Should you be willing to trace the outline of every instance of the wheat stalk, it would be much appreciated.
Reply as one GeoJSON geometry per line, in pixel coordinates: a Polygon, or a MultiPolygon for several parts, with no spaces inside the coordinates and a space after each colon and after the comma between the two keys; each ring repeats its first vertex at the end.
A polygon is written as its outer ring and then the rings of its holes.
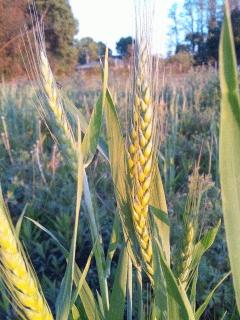
{"type": "Polygon", "coordinates": [[[32,270],[23,252],[23,250],[16,236],[10,220],[9,214],[3,200],[2,194],[0,194],[0,270],[4,281],[10,293],[14,299],[14,304],[18,312],[27,320],[53,320],[53,317],[45,299],[39,287],[32,270]]]}
{"type": "Polygon", "coordinates": [[[143,41],[139,47],[137,72],[135,82],[135,95],[133,107],[133,120],[130,138],[129,155],[128,164],[132,181],[132,188],[131,192],[132,202],[132,216],[142,255],[146,265],[147,271],[151,277],[153,275],[152,256],[152,247],[148,223],[148,216],[150,196],[150,191],[152,174],[154,149],[153,124],[153,103],[151,97],[151,89],[147,79],[148,79],[148,57],[149,59],[147,44],[143,41]]]}

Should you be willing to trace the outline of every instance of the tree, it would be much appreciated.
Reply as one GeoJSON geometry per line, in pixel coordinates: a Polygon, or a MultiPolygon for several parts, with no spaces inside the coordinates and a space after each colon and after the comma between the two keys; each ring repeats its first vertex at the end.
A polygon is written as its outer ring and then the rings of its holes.
{"type": "Polygon", "coordinates": [[[51,61],[54,66],[59,68],[61,66],[61,71],[66,71],[63,69],[68,68],[72,65],[75,65],[77,57],[77,52],[74,46],[74,37],[77,32],[77,28],[78,24],[74,17],[69,4],[68,0],[35,0],[38,13],[41,15],[44,13],[44,17],[45,37],[47,49],[51,54],[51,61]]]}
{"type": "MultiPolygon", "coordinates": [[[[97,43],[98,51],[98,55],[99,57],[103,57],[105,54],[106,46],[107,45],[100,41],[98,42],[97,43]]],[[[111,56],[112,56],[112,51],[109,47],[108,49],[108,55],[111,56]]]]}
{"type": "Polygon", "coordinates": [[[5,0],[0,2],[0,76],[10,77],[13,73],[15,76],[22,73],[24,68],[22,62],[19,51],[19,45],[21,42],[21,38],[19,30],[22,28],[26,20],[26,12],[27,0],[5,0]]]}
{"type": "MultiPolygon", "coordinates": [[[[35,0],[36,5],[39,18],[43,18],[45,29],[45,36],[47,48],[50,59],[51,66],[60,71],[65,71],[76,63],[76,49],[74,46],[74,36],[77,31],[77,23],[73,16],[68,0],[35,0]]],[[[28,27],[28,32],[30,39],[34,28],[32,24],[31,13],[28,0],[0,0],[0,71],[1,75],[14,76],[25,72],[18,46],[22,46],[21,29],[22,31],[25,23],[28,27]]],[[[22,52],[24,56],[24,48],[22,52]]]]}
{"type": "Polygon", "coordinates": [[[178,13],[178,5],[179,4],[175,3],[171,6],[168,17],[172,20],[172,23],[170,28],[170,32],[169,34],[171,38],[171,45],[173,44],[175,48],[178,48],[180,40],[179,38],[180,28],[181,22],[180,24],[180,19],[178,13]]]}
{"type": "Polygon", "coordinates": [[[130,36],[126,37],[124,37],[120,38],[120,39],[116,44],[116,49],[119,54],[124,57],[130,57],[132,55],[133,47],[133,43],[134,41],[132,37],[130,36]]]}
{"type": "Polygon", "coordinates": [[[83,38],[79,41],[77,46],[78,54],[78,60],[80,64],[84,64],[89,63],[89,62],[98,60],[98,44],[90,37],[86,37],[84,38],[83,38]]]}

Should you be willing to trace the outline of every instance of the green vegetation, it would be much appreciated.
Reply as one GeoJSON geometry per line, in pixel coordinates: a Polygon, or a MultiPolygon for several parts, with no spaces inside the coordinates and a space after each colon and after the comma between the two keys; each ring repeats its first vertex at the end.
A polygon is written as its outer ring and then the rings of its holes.
{"type": "Polygon", "coordinates": [[[65,80],[60,90],[50,66],[41,32],[42,24],[33,32],[40,42],[35,42],[31,57],[37,63],[28,67],[34,82],[9,84],[2,81],[0,88],[0,177],[3,195],[0,200],[0,317],[4,319],[77,319],[158,319],[163,320],[238,319],[239,296],[238,255],[240,241],[238,228],[239,191],[238,175],[239,102],[236,60],[229,8],[227,5],[220,46],[220,78],[215,68],[203,67],[171,78],[167,76],[163,83],[156,86],[159,75],[151,55],[147,25],[138,22],[139,33],[134,44],[134,66],[132,87],[128,90],[115,86],[112,95],[107,49],[102,68],[102,89],[94,93],[81,90],[74,79],[65,80]],[[220,181],[222,189],[226,242],[222,218],[220,181]],[[220,116],[220,146],[218,141],[220,116]],[[220,179],[218,153],[220,156],[220,179]]]}

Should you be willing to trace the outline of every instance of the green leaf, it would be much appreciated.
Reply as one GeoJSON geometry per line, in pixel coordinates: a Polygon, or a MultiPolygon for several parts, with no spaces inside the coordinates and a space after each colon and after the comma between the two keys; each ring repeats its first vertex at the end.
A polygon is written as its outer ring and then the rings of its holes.
{"type": "Polygon", "coordinates": [[[168,226],[170,226],[170,224],[169,219],[167,214],[158,208],[152,207],[151,205],[150,209],[151,211],[156,217],[158,219],[164,223],[168,226]]]}
{"type": "MultiPolygon", "coordinates": [[[[85,135],[88,127],[88,124],[81,110],[78,109],[70,100],[67,96],[63,95],[64,106],[68,112],[72,117],[74,120],[78,119],[80,120],[81,130],[85,135]]],[[[102,139],[104,138],[99,137],[97,148],[106,160],[108,161],[108,150],[106,142],[102,139]]]]}
{"type": "Polygon", "coordinates": [[[78,284],[73,295],[71,302],[71,309],[73,308],[79,294],[82,288],[86,278],[87,274],[89,270],[92,259],[93,254],[95,249],[95,244],[88,258],[83,271],[78,284]]]}
{"type": "Polygon", "coordinates": [[[90,121],[87,129],[82,143],[83,159],[84,165],[87,166],[90,164],[95,154],[97,147],[101,131],[102,121],[102,109],[103,111],[102,104],[102,95],[98,100],[94,109],[92,113],[90,121]]]}
{"type": "Polygon", "coordinates": [[[153,290],[154,288],[154,299],[152,308],[152,312],[151,319],[167,320],[167,312],[168,308],[167,297],[167,290],[164,276],[161,264],[160,256],[161,254],[161,249],[159,241],[155,241],[159,236],[156,232],[156,224],[154,224],[155,220],[154,218],[153,223],[153,233],[154,235],[152,240],[153,258],[153,266],[154,272],[153,277],[154,285],[153,290]]]}
{"type": "Polygon", "coordinates": [[[197,266],[196,270],[195,270],[192,278],[193,278],[191,287],[190,300],[192,307],[192,308],[195,313],[196,305],[196,301],[197,289],[198,273],[199,275],[198,268],[197,266]]]}
{"type": "Polygon", "coordinates": [[[225,16],[221,35],[219,56],[220,72],[220,83],[222,96],[221,101],[220,143],[220,172],[222,203],[223,207],[225,230],[230,262],[232,273],[234,286],[238,308],[240,311],[240,254],[240,189],[240,137],[240,96],[239,98],[237,63],[231,23],[230,10],[228,3],[226,1],[225,16]]]}
{"type": "Polygon", "coordinates": [[[195,272],[196,269],[199,265],[202,257],[205,252],[211,247],[214,242],[218,232],[221,225],[221,220],[220,220],[217,225],[208,231],[198,242],[195,246],[194,248],[192,261],[191,266],[192,271],[195,272]]]}
{"type": "MultiPolygon", "coordinates": [[[[83,307],[84,310],[89,320],[90,319],[103,319],[98,305],[91,290],[86,281],[85,279],[83,282],[82,288],[79,293],[80,299],[82,303],[83,307]]],[[[28,217],[25,218],[29,220],[33,223],[40,229],[50,236],[58,246],[61,250],[65,257],[66,259],[69,255],[69,254],[67,250],[60,242],[54,234],[38,222],[28,217]]],[[[75,262],[74,275],[74,282],[77,287],[82,277],[82,273],[76,263],[75,262]]]]}
{"type": "Polygon", "coordinates": [[[66,320],[70,314],[71,308],[71,304],[72,288],[74,275],[75,257],[77,237],[80,208],[82,194],[83,188],[83,161],[81,147],[81,137],[80,124],[78,121],[78,149],[77,147],[78,152],[77,157],[78,155],[78,162],[77,185],[77,194],[75,216],[75,220],[73,233],[70,252],[69,254],[67,266],[64,277],[61,284],[56,303],[56,320],[66,320]]]}
{"type": "Polygon", "coordinates": [[[23,219],[27,209],[28,205],[28,202],[24,207],[22,211],[20,216],[19,217],[15,227],[17,237],[19,238],[20,233],[23,219]]]}
{"type": "Polygon", "coordinates": [[[218,283],[212,290],[208,295],[207,297],[203,303],[198,309],[195,315],[196,320],[199,320],[202,314],[203,314],[207,307],[215,292],[224,281],[231,273],[231,272],[226,273],[223,277],[218,283]]]}
{"type": "Polygon", "coordinates": [[[106,277],[109,277],[110,273],[112,259],[117,248],[118,243],[119,239],[119,234],[120,222],[118,214],[116,214],[114,218],[114,220],[112,232],[108,248],[106,260],[106,277]]]}
{"type": "MultiPolygon", "coordinates": [[[[167,215],[168,213],[165,194],[161,177],[158,167],[157,163],[155,166],[155,174],[153,177],[151,195],[150,204],[161,212],[166,214],[167,215]]],[[[160,219],[157,220],[158,234],[159,234],[161,238],[161,242],[163,249],[164,254],[166,258],[168,265],[170,265],[170,231],[169,224],[167,224],[163,221],[160,219]]]]}
{"type": "Polygon", "coordinates": [[[101,97],[97,100],[96,106],[93,112],[92,113],[91,118],[82,143],[83,161],[86,167],[87,166],[91,163],[91,162],[95,154],[97,147],[101,131],[103,111],[103,106],[105,103],[106,93],[108,78],[108,49],[106,48],[105,60],[103,74],[103,86],[102,93],[101,97]]]}
{"type": "Polygon", "coordinates": [[[92,201],[92,196],[90,192],[87,176],[84,169],[84,199],[86,207],[88,214],[89,225],[91,233],[92,243],[93,245],[96,244],[96,249],[94,253],[97,268],[98,278],[104,310],[104,315],[108,310],[109,301],[108,294],[108,287],[106,275],[105,270],[105,261],[104,250],[101,239],[101,235],[99,231],[94,208],[92,201]]]}
{"type": "MultiPolygon", "coordinates": [[[[166,283],[166,287],[168,295],[168,319],[181,320],[195,320],[194,314],[190,303],[185,291],[182,287],[178,285],[177,281],[173,273],[165,260],[163,255],[162,250],[158,250],[162,269],[166,283]]],[[[158,248],[161,248],[160,244],[158,244],[158,248]]],[[[156,239],[155,237],[155,241],[157,241],[156,239]]]]}
{"type": "Polygon", "coordinates": [[[107,138],[109,153],[109,161],[111,166],[111,170],[115,193],[122,222],[123,230],[129,253],[131,256],[132,261],[136,266],[136,255],[133,254],[137,241],[131,217],[131,204],[126,184],[128,179],[128,172],[126,164],[126,156],[125,141],[123,137],[120,124],[114,103],[113,102],[111,95],[107,88],[106,97],[105,114],[106,120],[107,134],[107,138]]]}
{"type": "Polygon", "coordinates": [[[124,245],[121,251],[120,255],[117,269],[115,273],[114,282],[112,291],[110,299],[110,304],[109,311],[107,315],[107,320],[121,320],[124,318],[124,314],[126,295],[127,276],[128,272],[128,259],[129,259],[126,247],[124,245]]]}
{"type": "Polygon", "coordinates": [[[107,142],[109,150],[109,159],[111,166],[112,176],[115,188],[116,188],[116,193],[117,199],[119,196],[121,200],[127,198],[127,192],[125,182],[126,184],[126,179],[127,171],[125,159],[125,141],[123,137],[121,128],[117,113],[110,93],[107,88],[106,96],[106,100],[105,113],[106,117],[107,137],[107,142]]]}

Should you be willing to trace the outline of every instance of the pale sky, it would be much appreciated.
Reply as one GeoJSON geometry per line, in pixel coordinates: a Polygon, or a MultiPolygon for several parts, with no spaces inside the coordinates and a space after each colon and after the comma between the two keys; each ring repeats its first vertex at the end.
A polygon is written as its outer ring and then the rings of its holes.
{"type": "MultiPolygon", "coordinates": [[[[116,43],[121,37],[125,37],[130,35],[134,37],[134,0],[69,0],[73,13],[79,24],[79,30],[78,37],[79,39],[85,37],[90,36],[96,41],[102,41],[115,52],[116,43]]],[[[167,51],[167,35],[169,27],[168,11],[174,1],[175,0],[157,0],[156,19],[156,30],[154,38],[155,46],[156,50],[161,54],[165,55],[167,51]]]]}

